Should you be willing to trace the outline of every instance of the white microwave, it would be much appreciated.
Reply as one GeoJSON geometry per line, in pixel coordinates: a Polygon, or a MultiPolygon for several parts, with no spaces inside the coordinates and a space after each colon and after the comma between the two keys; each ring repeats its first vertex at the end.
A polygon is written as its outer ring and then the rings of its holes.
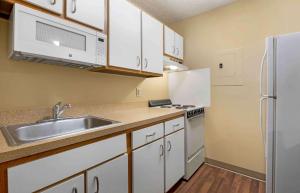
{"type": "Polygon", "coordinates": [[[15,4],[10,17],[10,57],[14,59],[54,64],[58,64],[82,68],[91,68],[101,66],[105,66],[107,62],[106,56],[107,44],[107,39],[106,35],[94,30],[66,20],[29,8],[19,4],[15,4]]]}

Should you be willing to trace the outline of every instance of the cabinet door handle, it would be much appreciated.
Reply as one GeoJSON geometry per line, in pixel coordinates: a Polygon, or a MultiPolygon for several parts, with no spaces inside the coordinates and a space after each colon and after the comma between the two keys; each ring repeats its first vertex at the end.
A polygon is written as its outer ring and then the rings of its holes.
{"type": "Polygon", "coordinates": [[[160,152],[161,150],[160,155],[161,157],[164,156],[164,146],[162,145],[160,145],[160,152]]]}
{"type": "Polygon", "coordinates": [[[174,124],[173,127],[174,128],[180,126],[179,122],[178,124],[174,124]]]}
{"type": "Polygon", "coordinates": [[[77,0],[72,0],[72,8],[73,6],[72,12],[73,14],[76,13],[77,9],[77,5],[75,4],[77,4],[77,0]]]}
{"type": "Polygon", "coordinates": [[[72,190],[72,193],[78,193],[78,191],[76,187],[75,186],[72,190]]]}
{"type": "Polygon", "coordinates": [[[96,192],[94,193],[99,193],[99,188],[100,190],[99,183],[99,179],[96,175],[94,178],[94,180],[96,183],[96,192]]]}
{"type": "Polygon", "coordinates": [[[141,62],[140,59],[139,55],[138,57],[137,55],[137,67],[139,67],[141,62]]]}
{"type": "Polygon", "coordinates": [[[171,151],[172,147],[171,141],[166,142],[168,143],[169,147],[167,150],[167,151],[171,151]]]}
{"type": "Polygon", "coordinates": [[[176,50],[175,46],[173,46],[173,52],[171,53],[175,54],[176,50]]]}
{"type": "Polygon", "coordinates": [[[147,68],[148,66],[148,60],[149,59],[145,58],[145,66],[143,67],[147,68]]]}
{"type": "Polygon", "coordinates": [[[55,5],[56,4],[56,0],[51,0],[50,4],[53,5],[55,5]]]}

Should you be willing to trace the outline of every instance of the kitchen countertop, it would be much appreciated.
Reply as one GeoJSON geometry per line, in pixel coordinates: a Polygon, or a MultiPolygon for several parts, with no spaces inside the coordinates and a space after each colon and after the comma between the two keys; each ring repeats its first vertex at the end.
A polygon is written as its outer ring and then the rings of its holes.
{"type": "MultiPolygon", "coordinates": [[[[64,116],[68,117],[70,116],[74,117],[90,115],[122,122],[96,129],[92,129],[78,133],[75,133],[57,137],[34,142],[18,146],[8,146],[8,145],[1,131],[0,134],[0,163],[1,163],[17,159],[44,152],[62,147],[105,136],[121,132],[125,132],[130,129],[157,122],[184,114],[184,111],[175,109],[149,108],[143,103],[138,104],[118,104],[110,105],[79,107],[73,108],[64,116]]],[[[49,115],[50,109],[40,109],[36,110],[18,110],[11,112],[0,112],[0,125],[6,125],[34,122],[47,115],[49,115]]]]}

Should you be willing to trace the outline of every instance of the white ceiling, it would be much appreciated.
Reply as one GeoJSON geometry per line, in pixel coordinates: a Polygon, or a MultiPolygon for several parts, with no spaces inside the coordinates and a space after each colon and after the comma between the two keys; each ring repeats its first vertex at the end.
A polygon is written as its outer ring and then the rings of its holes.
{"type": "Polygon", "coordinates": [[[135,4],[142,9],[165,22],[166,23],[170,23],[178,21],[213,9],[233,2],[234,0],[128,0],[135,4]]]}

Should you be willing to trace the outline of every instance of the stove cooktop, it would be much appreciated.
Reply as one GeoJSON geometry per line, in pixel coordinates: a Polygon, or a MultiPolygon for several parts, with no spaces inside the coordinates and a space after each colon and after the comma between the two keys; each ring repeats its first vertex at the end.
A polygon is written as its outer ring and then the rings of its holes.
{"type": "Polygon", "coordinates": [[[191,105],[190,105],[172,104],[171,100],[169,99],[166,99],[162,100],[150,100],[149,103],[149,107],[162,108],[173,108],[185,110],[187,119],[189,119],[198,116],[202,114],[204,114],[204,108],[199,106],[191,105]]]}
{"type": "Polygon", "coordinates": [[[191,109],[197,108],[201,108],[202,107],[198,107],[194,105],[186,105],[176,104],[172,104],[172,101],[169,99],[165,99],[161,100],[150,100],[149,103],[149,107],[166,108],[173,108],[186,110],[191,109]]]}

